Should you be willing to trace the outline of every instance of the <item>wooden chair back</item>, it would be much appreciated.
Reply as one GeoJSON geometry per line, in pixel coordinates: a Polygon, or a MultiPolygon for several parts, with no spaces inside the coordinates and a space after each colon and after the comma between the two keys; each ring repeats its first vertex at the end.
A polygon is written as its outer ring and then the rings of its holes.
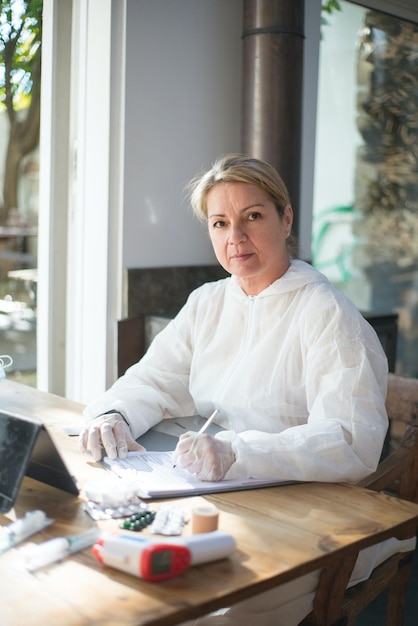
{"type": "Polygon", "coordinates": [[[359,483],[359,485],[377,491],[387,490],[401,498],[418,503],[418,379],[408,378],[393,374],[389,374],[386,407],[389,418],[392,422],[392,433],[396,434],[395,424],[403,426],[403,434],[400,441],[392,441],[392,452],[379,465],[374,473],[359,483]]]}
{"type": "MultiPolygon", "coordinates": [[[[373,571],[369,579],[348,589],[346,588],[355,562],[336,563],[334,568],[322,571],[316,592],[313,611],[301,622],[301,626],[354,626],[358,615],[383,591],[387,589],[386,626],[402,626],[403,622],[407,588],[410,576],[413,552],[394,554],[373,571]]],[[[377,491],[386,491],[403,499],[418,503],[418,380],[389,373],[386,406],[388,415],[393,425],[403,424],[403,433],[400,439],[391,442],[392,450],[386,458],[382,460],[374,473],[358,484],[363,487],[377,491]]],[[[395,428],[391,428],[393,433],[397,432],[395,428]]]]}

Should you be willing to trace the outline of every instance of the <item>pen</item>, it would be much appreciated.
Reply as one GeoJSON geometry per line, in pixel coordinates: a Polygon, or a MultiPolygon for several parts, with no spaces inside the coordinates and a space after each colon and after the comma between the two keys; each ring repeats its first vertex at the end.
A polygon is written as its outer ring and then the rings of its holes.
{"type": "MultiPolygon", "coordinates": [[[[211,424],[219,412],[216,408],[213,412],[200,429],[197,433],[197,435],[203,434],[208,428],[211,424]]],[[[173,468],[175,468],[177,464],[173,464],[173,468]]],[[[192,444],[193,449],[193,445],[194,441],[192,444]]]]}
{"type": "Polygon", "coordinates": [[[203,425],[197,434],[203,434],[208,428],[211,424],[215,418],[219,411],[216,408],[214,411],[203,425]]]}

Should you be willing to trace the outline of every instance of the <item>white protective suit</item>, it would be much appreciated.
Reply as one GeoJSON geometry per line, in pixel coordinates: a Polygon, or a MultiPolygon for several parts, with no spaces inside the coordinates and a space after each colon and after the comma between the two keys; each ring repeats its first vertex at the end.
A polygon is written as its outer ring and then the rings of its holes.
{"type": "MultiPolygon", "coordinates": [[[[215,436],[231,441],[236,459],[225,477],[268,477],[283,480],[355,482],[371,473],[378,463],[388,423],[385,408],[387,360],[375,332],[348,299],[333,287],[321,273],[302,261],[293,261],[285,274],[257,296],[246,296],[235,277],[204,285],[193,292],[182,310],[154,340],[147,354],[84,412],[87,420],[113,409],[122,413],[130,425],[134,437],[138,437],[164,417],[198,414],[208,417],[216,407],[220,412],[216,422],[227,430],[215,436]]],[[[200,625],[295,626],[311,609],[319,573],[315,572],[215,614],[210,614],[191,623],[200,625]]],[[[351,584],[367,578],[378,563],[397,551],[413,549],[414,542],[392,539],[360,553],[351,584]]]]}
{"type": "Polygon", "coordinates": [[[225,477],[265,477],[283,479],[356,482],[371,473],[377,466],[388,424],[385,409],[387,360],[375,332],[343,294],[335,290],[321,273],[302,261],[293,261],[288,272],[254,298],[244,294],[235,277],[206,284],[194,291],[181,311],[155,339],[145,357],[131,368],[100,398],[86,409],[86,417],[91,418],[113,409],[121,412],[129,423],[135,439],[164,417],[198,414],[208,417],[216,407],[220,412],[216,422],[227,431],[216,435],[231,442],[237,459],[225,477]]]}

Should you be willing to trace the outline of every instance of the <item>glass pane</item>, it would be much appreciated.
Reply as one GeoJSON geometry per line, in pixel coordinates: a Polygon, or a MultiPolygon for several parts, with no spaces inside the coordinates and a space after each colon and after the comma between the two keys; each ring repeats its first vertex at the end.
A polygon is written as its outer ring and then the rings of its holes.
{"type": "Polygon", "coordinates": [[[369,10],[342,0],[322,28],[320,59],[314,206],[313,263],[353,300],[362,311],[381,314],[395,312],[399,313],[399,329],[396,371],[405,375],[418,376],[418,25],[383,13],[369,10]]]}
{"type": "Polygon", "coordinates": [[[3,0],[0,9],[0,355],[9,355],[13,360],[5,375],[36,386],[36,311],[38,196],[40,105],[42,0],[3,0]]]}

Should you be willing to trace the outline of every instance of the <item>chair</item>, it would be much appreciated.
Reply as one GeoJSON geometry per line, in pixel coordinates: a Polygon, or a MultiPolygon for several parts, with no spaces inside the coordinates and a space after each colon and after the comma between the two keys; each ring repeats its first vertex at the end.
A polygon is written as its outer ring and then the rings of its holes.
{"type": "MultiPolygon", "coordinates": [[[[356,618],[366,606],[384,590],[388,592],[386,616],[386,626],[402,626],[407,589],[414,552],[394,554],[373,571],[369,579],[350,588],[346,588],[355,561],[344,561],[336,563],[334,568],[324,569],[321,573],[314,601],[313,612],[303,620],[300,626],[354,626],[356,618]]],[[[386,458],[380,464],[373,474],[360,482],[359,486],[378,491],[386,491],[403,499],[418,503],[418,380],[389,373],[386,406],[390,421],[403,425],[403,436],[386,458]]]]}
{"type": "Polygon", "coordinates": [[[128,368],[139,360],[143,355],[145,351],[145,316],[138,316],[140,317],[126,318],[118,321],[118,343],[117,366],[117,377],[122,376],[128,368]]]}

